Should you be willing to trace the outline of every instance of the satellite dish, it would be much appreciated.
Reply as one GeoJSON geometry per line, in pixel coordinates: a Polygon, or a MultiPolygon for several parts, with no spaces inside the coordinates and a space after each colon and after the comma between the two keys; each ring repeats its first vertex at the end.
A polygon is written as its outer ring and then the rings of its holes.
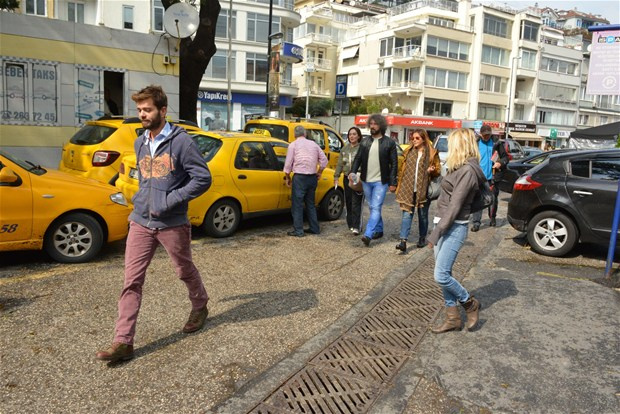
{"type": "Polygon", "coordinates": [[[197,10],[187,3],[180,2],[182,3],[176,3],[169,7],[165,12],[163,22],[165,30],[167,33],[176,38],[185,38],[189,37],[195,33],[199,24],[199,14],[197,10]]]}

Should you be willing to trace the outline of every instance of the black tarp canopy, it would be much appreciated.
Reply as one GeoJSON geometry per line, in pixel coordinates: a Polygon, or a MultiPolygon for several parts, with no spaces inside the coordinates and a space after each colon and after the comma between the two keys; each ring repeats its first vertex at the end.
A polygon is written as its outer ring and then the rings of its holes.
{"type": "Polygon", "coordinates": [[[569,148],[589,149],[600,148],[614,148],[617,142],[620,131],[620,122],[616,122],[580,130],[572,131],[570,134],[570,138],[568,144],[569,148]]]}

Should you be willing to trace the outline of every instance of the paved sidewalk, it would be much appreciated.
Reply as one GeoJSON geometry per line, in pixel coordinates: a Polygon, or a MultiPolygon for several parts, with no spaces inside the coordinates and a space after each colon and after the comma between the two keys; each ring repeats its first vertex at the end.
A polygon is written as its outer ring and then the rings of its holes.
{"type": "MultiPolygon", "coordinates": [[[[332,367],[322,371],[321,364],[335,347],[341,354],[351,350],[340,343],[352,334],[359,334],[355,327],[368,318],[402,281],[428,272],[428,262],[433,262],[429,249],[422,255],[414,255],[359,303],[325,331],[246,385],[227,401],[217,406],[210,412],[225,413],[253,412],[258,413],[310,412],[391,413],[553,413],[619,413],[620,370],[618,333],[619,292],[588,280],[603,270],[599,267],[583,266],[566,266],[561,259],[542,258],[538,264],[536,254],[515,244],[517,233],[501,220],[502,227],[481,229],[480,233],[471,233],[457,261],[456,272],[467,272],[464,284],[483,304],[479,328],[472,332],[461,331],[440,335],[426,333],[402,360],[395,359],[390,362],[398,366],[395,374],[386,374],[378,390],[369,387],[364,369],[376,364],[377,354],[367,355],[362,368],[350,362],[360,359],[346,354],[344,368],[330,360],[332,367]],[[473,268],[466,264],[475,259],[473,268]]],[[[403,326],[395,326],[395,330],[402,334],[403,326]]]]}

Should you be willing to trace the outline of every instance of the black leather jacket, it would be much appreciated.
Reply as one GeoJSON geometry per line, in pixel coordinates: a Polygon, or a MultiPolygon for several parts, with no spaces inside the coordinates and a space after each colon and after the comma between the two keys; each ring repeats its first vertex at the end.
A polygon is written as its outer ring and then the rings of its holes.
{"type": "MultiPolygon", "coordinates": [[[[381,183],[393,186],[397,186],[398,158],[396,144],[392,139],[384,135],[382,138],[379,138],[379,159],[381,175],[381,183]]],[[[361,180],[366,182],[368,159],[370,148],[373,142],[373,137],[367,137],[362,140],[351,169],[351,172],[357,173],[361,166],[361,180]]]]}

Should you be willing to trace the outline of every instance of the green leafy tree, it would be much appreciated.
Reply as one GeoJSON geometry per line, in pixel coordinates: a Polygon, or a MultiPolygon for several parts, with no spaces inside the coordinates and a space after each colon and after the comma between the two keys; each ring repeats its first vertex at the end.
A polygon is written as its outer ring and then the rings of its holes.
{"type": "MultiPolygon", "coordinates": [[[[331,99],[317,98],[311,97],[308,106],[308,110],[310,117],[325,116],[329,115],[329,113],[332,107],[333,103],[331,99]]],[[[292,108],[287,108],[287,112],[297,117],[304,117],[306,112],[306,100],[305,96],[300,98],[295,98],[291,107],[292,108]]]]}
{"type": "MultiPolygon", "coordinates": [[[[185,38],[180,41],[180,49],[179,54],[180,60],[179,83],[179,115],[180,119],[197,122],[196,104],[200,83],[207,67],[216,51],[215,39],[216,25],[221,8],[219,0],[200,0],[199,19],[199,25],[194,37],[185,38]]],[[[180,1],[178,0],[161,0],[165,9],[180,1]]]]}
{"type": "Polygon", "coordinates": [[[0,0],[0,10],[9,11],[14,11],[14,10],[19,8],[20,3],[19,0],[0,0]]]}

